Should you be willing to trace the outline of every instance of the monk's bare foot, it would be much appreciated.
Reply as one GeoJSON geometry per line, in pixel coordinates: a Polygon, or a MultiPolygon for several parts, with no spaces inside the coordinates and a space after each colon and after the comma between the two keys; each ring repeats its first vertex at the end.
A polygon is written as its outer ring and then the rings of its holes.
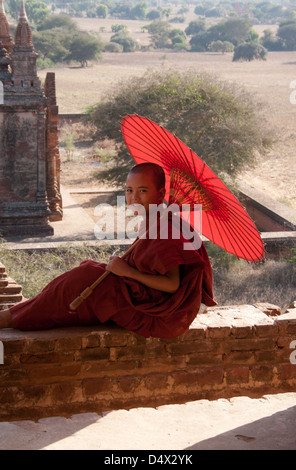
{"type": "Polygon", "coordinates": [[[0,310],[0,329],[4,328],[8,328],[12,327],[12,320],[11,316],[10,309],[0,310]]]}

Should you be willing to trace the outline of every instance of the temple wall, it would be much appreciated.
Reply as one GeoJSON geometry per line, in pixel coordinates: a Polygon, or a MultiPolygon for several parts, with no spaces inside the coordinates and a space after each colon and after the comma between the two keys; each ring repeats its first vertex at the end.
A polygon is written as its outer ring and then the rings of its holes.
{"type": "Polygon", "coordinates": [[[0,163],[0,173],[1,203],[9,201],[35,201],[38,188],[38,177],[39,144],[44,145],[44,142],[38,142],[38,116],[32,111],[22,112],[15,109],[10,111],[0,113],[0,149],[1,154],[0,163]]]}

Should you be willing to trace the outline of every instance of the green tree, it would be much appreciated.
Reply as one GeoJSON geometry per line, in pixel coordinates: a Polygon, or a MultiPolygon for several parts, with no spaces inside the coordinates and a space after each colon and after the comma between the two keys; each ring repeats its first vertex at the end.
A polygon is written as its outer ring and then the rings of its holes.
{"type": "Polygon", "coordinates": [[[69,47],[71,40],[70,36],[60,28],[55,28],[51,30],[39,31],[33,31],[33,40],[35,49],[38,51],[39,55],[42,59],[49,59],[55,63],[64,61],[68,57],[69,53],[69,47]]]}
{"type": "Polygon", "coordinates": [[[148,32],[150,36],[150,40],[154,48],[164,48],[169,46],[170,44],[169,36],[171,29],[172,29],[170,24],[167,21],[157,20],[149,24],[144,27],[148,32]]]}
{"type": "Polygon", "coordinates": [[[191,21],[185,30],[185,32],[188,36],[192,36],[200,33],[205,31],[206,29],[206,24],[204,20],[193,20],[195,21],[191,21]]]}
{"type": "Polygon", "coordinates": [[[197,15],[204,15],[206,7],[205,9],[205,6],[203,4],[199,4],[195,7],[194,12],[197,15]]]}
{"type": "Polygon", "coordinates": [[[123,182],[127,171],[133,163],[121,136],[119,126],[122,116],[137,113],[153,120],[176,135],[199,155],[210,167],[220,175],[224,172],[234,176],[245,167],[254,162],[257,151],[263,151],[269,142],[270,128],[268,134],[264,130],[264,120],[249,95],[238,91],[233,85],[221,82],[208,75],[199,75],[194,72],[182,73],[171,71],[158,72],[152,71],[140,77],[135,77],[123,84],[119,84],[115,91],[103,102],[93,106],[89,111],[89,119],[95,123],[97,130],[95,138],[99,140],[106,138],[114,140],[118,149],[117,167],[111,169],[99,176],[108,178],[112,182],[123,182]]]}
{"type": "Polygon", "coordinates": [[[27,0],[25,4],[26,10],[27,15],[30,22],[34,22],[36,24],[40,23],[42,21],[50,15],[50,10],[47,4],[43,2],[34,0],[27,0]]]}
{"type": "Polygon", "coordinates": [[[38,25],[37,30],[39,31],[50,30],[54,28],[62,28],[69,31],[74,32],[78,30],[78,27],[75,21],[68,16],[64,14],[60,14],[56,15],[51,15],[47,17],[38,25]]]}
{"type": "Polygon", "coordinates": [[[247,19],[243,18],[233,18],[223,21],[211,27],[208,31],[217,37],[213,40],[219,40],[232,42],[235,46],[245,41],[248,37],[250,33],[251,28],[251,24],[247,19]]]}
{"type": "Polygon", "coordinates": [[[124,30],[122,30],[117,33],[111,36],[110,41],[121,45],[123,49],[123,52],[133,52],[139,49],[139,45],[137,41],[133,39],[129,32],[124,30]]]}
{"type": "Polygon", "coordinates": [[[100,18],[107,18],[108,16],[108,9],[107,5],[101,4],[99,4],[96,8],[96,15],[100,18]]]}
{"type": "Polygon", "coordinates": [[[80,31],[75,34],[72,39],[69,48],[69,54],[67,58],[68,61],[76,61],[80,62],[81,66],[84,67],[88,65],[88,60],[96,60],[100,58],[100,54],[103,49],[103,44],[101,40],[89,34],[90,33],[80,31]]]}
{"type": "Polygon", "coordinates": [[[117,33],[124,30],[127,30],[127,25],[123,24],[115,24],[111,26],[111,30],[113,33],[117,33]]]}
{"type": "Polygon", "coordinates": [[[281,41],[277,38],[275,37],[273,32],[269,29],[267,29],[263,31],[263,35],[260,39],[260,44],[264,47],[269,51],[276,51],[283,50],[283,45],[281,41]]]}
{"type": "MultiPolygon", "coordinates": [[[[36,24],[38,23],[50,15],[50,9],[47,4],[41,1],[35,0],[26,0],[25,5],[27,15],[30,22],[36,24]]],[[[9,0],[9,6],[8,4],[10,14],[17,20],[20,14],[21,4],[22,0],[9,0]]]]}
{"type": "Polygon", "coordinates": [[[190,41],[191,49],[199,51],[209,50],[210,44],[217,41],[223,41],[231,42],[235,46],[247,40],[250,36],[251,28],[251,24],[247,19],[243,18],[233,18],[226,20],[224,20],[212,26],[205,30],[200,30],[197,34],[193,35],[190,41]]]}
{"type": "Polygon", "coordinates": [[[143,19],[146,17],[148,5],[147,4],[145,1],[142,1],[137,4],[131,9],[130,16],[133,19],[143,19]]]}
{"type": "Polygon", "coordinates": [[[153,21],[161,18],[161,12],[158,10],[153,9],[155,10],[151,10],[146,14],[146,18],[150,20],[151,21],[153,21]]]}
{"type": "Polygon", "coordinates": [[[210,44],[209,49],[213,52],[220,52],[224,54],[224,53],[229,52],[233,52],[234,48],[234,46],[231,42],[227,41],[215,41],[210,44]]]}
{"type": "Polygon", "coordinates": [[[259,60],[266,60],[267,51],[262,45],[253,43],[243,43],[236,47],[234,51],[233,61],[251,61],[256,59],[259,60]]]}
{"type": "Polygon", "coordinates": [[[285,22],[280,24],[277,33],[278,38],[280,39],[283,45],[286,50],[296,50],[296,21],[292,20],[291,21],[285,22]]]}
{"type": "Polygon", "coordinates": [[[173,28],[169,33],[169,38],[171,42],[171,47],[174,49],[179,49],[177,50],[186,49],[187,45],[186,36],[185,32],[180,29],[176,28],[173,28]]]}

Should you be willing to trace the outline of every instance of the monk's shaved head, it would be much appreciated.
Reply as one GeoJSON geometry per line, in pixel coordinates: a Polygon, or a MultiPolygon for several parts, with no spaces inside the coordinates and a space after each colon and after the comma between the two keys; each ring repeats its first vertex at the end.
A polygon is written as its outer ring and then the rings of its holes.
{"type": "Polygon", "coordinates": [[[135,166],[130,170],[129,175],[142,173],[146,175],[147,174],[151,174],[156,187],[159,190],[165,187],[165,174],[161,166],[158,165],[154,163],[143,163],[135,166]]]}

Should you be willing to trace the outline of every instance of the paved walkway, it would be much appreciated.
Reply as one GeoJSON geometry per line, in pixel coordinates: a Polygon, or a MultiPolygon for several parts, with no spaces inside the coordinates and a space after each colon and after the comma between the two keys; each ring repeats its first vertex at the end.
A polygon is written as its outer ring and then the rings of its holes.
{"type": "Polygon", "coordinates": [[[128,411],[124,410],[113,411],[100,415],[93,413],[75,415],[70,419],[55,417],[42,419],[37,422],[27,421],[8,423],[0,423],[0,450],[19,450],[100,450],[104,451],[129,450],[133,451],[142,450],[182,451],[187,450],[296,450],[296,392],[264,396],[258,400],[245,397],[238,397],[227,400],[221,399],[214,401],[200,400],[180,405],[169,405],[156,408],[139,408],[128,411]]]}
{"type": "MultiPolygon", "coordinates": [[[[286,393],[265,396],[259,399],[251,399],[247,397],[236,397],[228,400],[222,399],[214,401],[200,400],[180,405],[172,405],[155,408],[139,408],[128,411],[124,410],[113,411],[100,415],[93,413],[75,415],[68,419],[57,417],[42,419],[35,423],[34,421],[4,422],[0,423],[0,450],[8,449],[13,450],[19,449],[34,450],[40,449],[55,450],[72,450],[76,449],[93,450],[182,450],[239,449],[292,450],[296,449],[296,393],[286,393]]],[[[94,222],[75,201],[67,191],[63,190],[64,221],[54,223],[55,236],[39,239],[11,240],[8,245],[12,248],[31,247],[48,247],[67,242],[76,243],[87,242],[98,243],[93,234],[94,222]]]]}
{"type": "Polygon", "coordinates": [[[129,240],[98,240],[94,235],[95,222],[87,213],[76,201],[69,191],[62,187],[63,209],[63,220],[56,222],[50,222],[50,224],[54,230],[54,235],[45,237],[34,237],[20,238],[16,237],[8,239],[7,246],[15,249],[22,248],[50,248],[69,243],[76,244],[86,243],[99,245],[110,244],[128,245],[132,242],[129,240]]]}

